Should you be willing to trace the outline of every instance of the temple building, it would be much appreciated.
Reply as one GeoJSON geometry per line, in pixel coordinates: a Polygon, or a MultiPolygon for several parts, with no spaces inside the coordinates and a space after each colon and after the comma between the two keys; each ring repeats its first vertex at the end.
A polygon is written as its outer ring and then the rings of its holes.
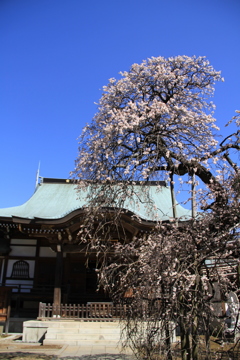
{"type": "MultiPolygon", "coordinates": [[[[24,205],[8,208],[0,209],[0,279],[1,287],[11,289],[11,316],[30,317],[37,317],[38,313],[39,303],[72,304],[86,304],[90,302],[106,302],[110,300],[101,290],[97,292],[96,259],[96,254],[91,253],[86,264],[86,255],[81,244],[78,240],[78,234],[85,209],[86,201],[88,194],[86,190],[78,190],[76,184],[72,180],[60,179],[42,178],[31,198],[24,205]]],[[[143,201],[138,203],[126,200],[124,204],[124,209],[121,219],[121,225],[129,238],[151,230],[155,225],[157,221],[168,221],[176,216],[180,219],[189,218],[191,211],[185,209],[180,205],[175,203],[172,197],[171,189],[163,182],[148,182],[149,193],[155,209],[152,213],[143,201]]],[[[120,233],[116,234],[112,233],[112,240],[117,242],[120,233]]],[[[142,186],[136,185],[137,191],[141,192],[142,186]]]]}

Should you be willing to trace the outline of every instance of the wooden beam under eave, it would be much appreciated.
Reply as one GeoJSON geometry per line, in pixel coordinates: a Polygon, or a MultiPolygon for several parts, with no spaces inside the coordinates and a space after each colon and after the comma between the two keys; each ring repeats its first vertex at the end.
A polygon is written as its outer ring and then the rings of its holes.
{"type": "Polygon", "coordinates": [[[132,224],[134,223],[130,220],[122,217],[121,219],[121,223],[122,227],[128,231],[134,236],[135,236],[135,235],[139,230],[138,226],[135,225],[137,224],[132,224]]]}

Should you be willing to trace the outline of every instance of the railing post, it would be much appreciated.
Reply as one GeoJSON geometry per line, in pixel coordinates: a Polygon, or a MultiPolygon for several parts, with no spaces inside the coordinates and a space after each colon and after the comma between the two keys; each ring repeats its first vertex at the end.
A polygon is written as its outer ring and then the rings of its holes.
{"type": "Polygon", "coordinates": [[[41,302],[39,304],[39,317],[41,317],[45,318],[46,316],[46,304],[41,302]]]}
{"type": "Polygon", "coordinates": [[[42,312],[42,304],[43,303],[39,302],[39,308],[38,317],[43,317],[41,316],[42,312]]]}
{"type": "MultiPolygon", "coordinates": [[[[47,308],[46,309],[47,317],[50,317],[50,308],[51,306],[49,302],[47,306],[46,305],[47,308]]],[[[53,318],[53,304],[52,306],[52,314],[51,314],[53,318]]]]}

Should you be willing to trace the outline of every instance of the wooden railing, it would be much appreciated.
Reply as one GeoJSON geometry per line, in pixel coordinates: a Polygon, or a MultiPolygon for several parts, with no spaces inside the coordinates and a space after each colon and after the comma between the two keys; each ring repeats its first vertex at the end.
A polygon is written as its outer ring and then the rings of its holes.
{"type": "Polygon", "coordinates": [[[127,305],[119,305],[121,304],[114,305],[111,303],[104,302],[100,303],[94,302],[95,303],[79,304],[64,304],[58,305],[42,303],[39,304],[39,314],[38,319],[54,318],[55,319],[82,319],[86,321],[108,321],[122,317],[126,313],[127,309],[127,305]]]}

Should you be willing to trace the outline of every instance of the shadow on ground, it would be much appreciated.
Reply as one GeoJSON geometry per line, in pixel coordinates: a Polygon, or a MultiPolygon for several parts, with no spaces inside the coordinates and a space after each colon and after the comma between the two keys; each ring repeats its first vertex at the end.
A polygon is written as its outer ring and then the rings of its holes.
{"type": "Polygon", "coordinates": [[[120,354],[119,355],[109,354],[88,355],[76,356],[71,356],[61,357],[54,355],[37,354],[31,353],[16,352],[12,353],[0,353],[0,359],[2,360],[6,360],[10,359],[15,360],[55,360],[59,359],[64,360],[132,360],[133,358],[132,356],[120,354]]]}

